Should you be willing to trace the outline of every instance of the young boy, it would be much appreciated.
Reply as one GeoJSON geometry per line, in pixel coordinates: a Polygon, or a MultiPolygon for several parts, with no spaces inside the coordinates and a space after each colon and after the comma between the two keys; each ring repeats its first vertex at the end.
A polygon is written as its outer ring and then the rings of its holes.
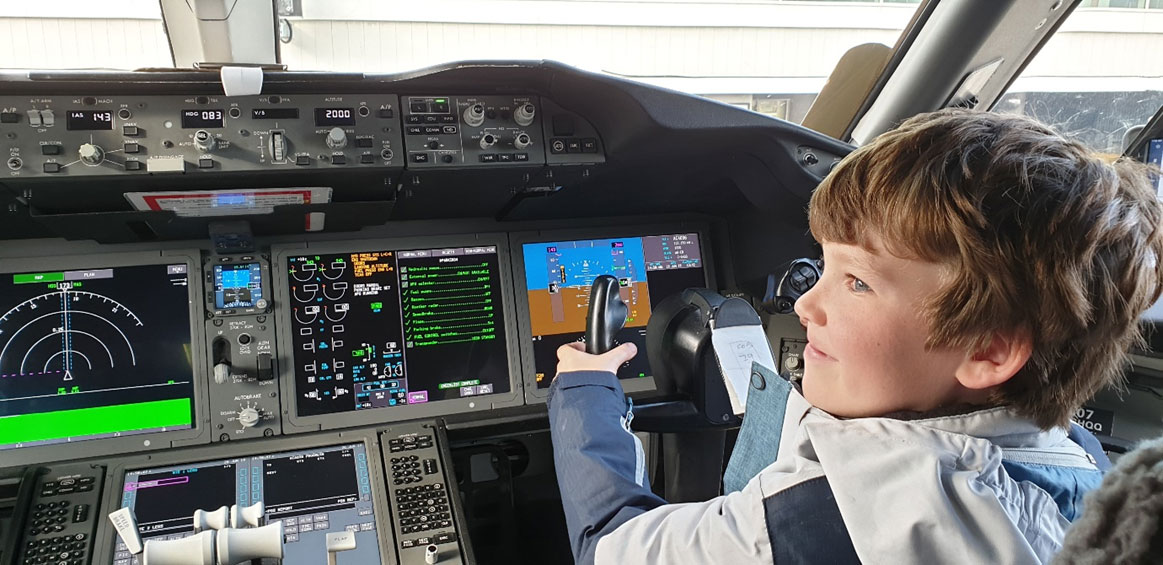
{"type": "Polygon", "coordinates": [[[549,411],[558,478],[572,546],[578,563],[1045,563],[1058,551],[1083,494],[1101,481],[1095,458],[1071,438],[1069,414],[1102,387],[1119,382],[1128,348],[1141,340],[1137,318],[1159,297],[1163,266],[1162,210],[1143,167],[1132,162],[1105,163],[1081,146],[1026,118],[952,110],[917,116],[853,153],[817,188],[810,202],[809,223],[825,254],[823,277],[795,306],[809,339],[802,389],[789,397],[777,458],[739,491],[702,503],[668,505],[648,489],[641,447],[628,429],[626,405],[614,371],[637,352],[629,343],[597,357],[568,346],[559,350],[558,374],[550,390],[549,411]]]}

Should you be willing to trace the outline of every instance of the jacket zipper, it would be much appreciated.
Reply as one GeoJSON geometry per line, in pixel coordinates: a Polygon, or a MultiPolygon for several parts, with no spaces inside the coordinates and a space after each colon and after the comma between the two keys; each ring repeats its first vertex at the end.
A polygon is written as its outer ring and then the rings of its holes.
{"type": "Polygon", "coordinates": [[[1003,459],[1019,463],[1036,464],[1091,469],[1097,470],[1093,456],[1086,454],[1055,452],[1048,452],[1040,449],[1030,448],[1002,448],[1003,459]]]}

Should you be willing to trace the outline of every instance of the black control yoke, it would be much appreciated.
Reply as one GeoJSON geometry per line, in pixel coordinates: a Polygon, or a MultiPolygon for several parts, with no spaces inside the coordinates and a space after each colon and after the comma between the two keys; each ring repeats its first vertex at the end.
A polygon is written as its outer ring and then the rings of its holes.
{"type": "Polygon", "coordinates": [[[615,336],[624,327],[628,314],[628,308],[621,298],[619,281],[611,275],[600,275],[595,279],[591,288],[589,309],[587,319],[585,340],[587,353],[597,355],[603,354],[613,348],[615,336]]]}

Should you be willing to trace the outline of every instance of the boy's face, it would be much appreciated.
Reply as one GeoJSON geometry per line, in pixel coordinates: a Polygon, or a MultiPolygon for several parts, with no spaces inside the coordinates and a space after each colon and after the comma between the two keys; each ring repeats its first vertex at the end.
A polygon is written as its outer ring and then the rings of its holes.
{"type": "Polygon", "coordinates": [[[841,417],[879,416],[898,411],[928,411],[963,401],[965,391],[954,377],[958,368],[967,357],[965,353],[942,348],[925,350],[928,325],[922,314],[922,304],[941,288],[943,268],[938,264],[896,257],[886,252],[878,239],[872,239],[871,250],[860,246],[823,242],[824,268],[822,277],[810,291],[798,299],[795,309],[806,329],[809,343],[804,352],[805,364],[803,390],[805,398],[815,406],[841,417]]]}

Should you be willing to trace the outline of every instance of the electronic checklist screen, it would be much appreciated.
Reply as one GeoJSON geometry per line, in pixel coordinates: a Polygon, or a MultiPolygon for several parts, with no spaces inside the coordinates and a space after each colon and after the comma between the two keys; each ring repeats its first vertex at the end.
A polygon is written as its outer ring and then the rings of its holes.
{"type": "Polygon", "coordinates": [[[405,406],[497,395],[511,391],[498,247],[494,245],[425,248],[390,248],[332,253],[293,253],[286,256],[284,264],[289,304],[284,304],[293,356],[295,404],[299,417],[371,410],[391,410],[405,406]]]}

